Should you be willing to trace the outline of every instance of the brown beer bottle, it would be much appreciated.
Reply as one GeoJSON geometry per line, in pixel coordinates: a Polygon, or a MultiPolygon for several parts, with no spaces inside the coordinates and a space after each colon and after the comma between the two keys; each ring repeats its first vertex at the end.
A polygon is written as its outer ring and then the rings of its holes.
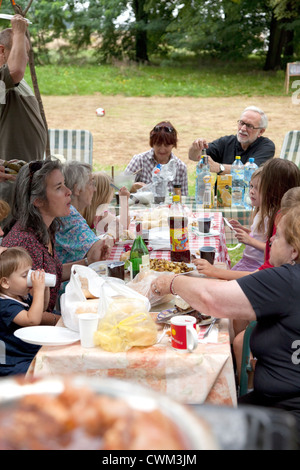
{"type": "Polygon", "coordinates": [[[171,261],[182,262],[190,263],[190,254],[188,236],[188,216],[185,211],[184,208],[180,202],[180,195],[173,195],[173,203],[170,208],[170,211],[168,219],[169,225],[170,235],[171,257],[171,261]]]}

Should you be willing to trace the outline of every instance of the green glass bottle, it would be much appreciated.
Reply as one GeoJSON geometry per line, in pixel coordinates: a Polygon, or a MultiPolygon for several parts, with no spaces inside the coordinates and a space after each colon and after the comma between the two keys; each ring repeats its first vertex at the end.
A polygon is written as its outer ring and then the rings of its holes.
{"type": "Polygon", "coordinates": [[[144,241],[143,240],[141,236],[137,236],[132,246],[129,260],[131,264],[132,276],[133,279],[140,271],[140,265],[144,265],[149,264],[149,253],[144,241]]]}

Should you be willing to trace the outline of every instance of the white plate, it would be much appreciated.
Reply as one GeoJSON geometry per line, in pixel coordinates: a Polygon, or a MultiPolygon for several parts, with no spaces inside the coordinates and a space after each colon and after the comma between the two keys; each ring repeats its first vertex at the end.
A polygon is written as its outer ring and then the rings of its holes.
{"type": "MultiPolygon", "coordinates": [[[[12,19],[14,15],[8,14],[0,14],[0,19],[12,20],[10,19],[12,19]]],[[[27,18],[24,19],[28,22],[26,23],[32,24],[31,20],[30,22],[27,18]]]]}
{"type": "MultiPolygon", "coordinates": [[[[177,274],[182,275],[190,274],[196,270],[196,268],[195,264],[191,263],[185,263],[188,268],[192,268],[194,270],[192,271],[185,272],[179,273],[177,274]]],[[[154,272],[168,273],[172,273],[172,271],[156,271],[154,272]]],[[[172,262],[175,264],[177,264],[177,262],[172,262]]],[[[154,258],[157,259],[159,262],[159,259],[158,258],[154,258]]],[[[171,261],[170,262],[171,264],[171,261]]]]}
{"type": "Polygon", "coordinates": [[[18,329],[14,333],[15,336],[25,342],[36,345],[47,346],[54,346],[65,345],[73,343],[79,341],[80,337],[79,333],[76,332],[64,327],[50,326],[33,326],[31,327],[26,327],[18,329]]]}

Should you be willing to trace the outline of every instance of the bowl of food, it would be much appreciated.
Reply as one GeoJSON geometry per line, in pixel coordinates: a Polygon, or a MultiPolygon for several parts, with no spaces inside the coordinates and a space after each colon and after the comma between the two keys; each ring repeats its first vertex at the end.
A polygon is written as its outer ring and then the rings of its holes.
{"type": "Polygon", "coordinates": [[[77,376],[65,378],[52,376],[31,382],[20,378],[5,378],[0,381],[0,450],[150,450],[207,450],[218,449],[215,439],[208,423],[195,415],[186,407],[145,387],[115,379],[102,379],[98,377],[77,376]]]}

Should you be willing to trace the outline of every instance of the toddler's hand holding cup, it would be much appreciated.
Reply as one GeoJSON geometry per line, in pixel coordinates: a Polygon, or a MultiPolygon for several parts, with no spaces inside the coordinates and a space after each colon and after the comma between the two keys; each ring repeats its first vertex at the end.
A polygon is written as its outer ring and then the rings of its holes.
{"type": "MultiPolygon", "coordinates": [[[[48,273],[44,273],[45,277],[45,287],[54,287],[56,284],[56,275],[48,273]]],[[[32,276],[31,276],[34,271],[33,270],[29,270],[27,277],[27,285],[28,287],[32,287],[32,276]]]]}

